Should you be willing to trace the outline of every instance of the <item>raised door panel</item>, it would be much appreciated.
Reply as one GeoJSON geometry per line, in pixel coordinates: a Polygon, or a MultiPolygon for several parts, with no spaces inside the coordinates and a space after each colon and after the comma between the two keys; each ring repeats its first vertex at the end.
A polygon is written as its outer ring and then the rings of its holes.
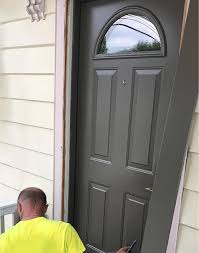
{"type": "Polygon", "coordinates": [[[129,136],[130,143],[129,147],[128,158],[128,166],[134,167],[142,169],[151,170],[153,157],[153,152],[155,137],[155,133],[157,117],[158,110],[159,94],[161,83],[161,69],[138,69],[134,71],[132,99],[130,117],[131,117],[130,124],[131,124],[129,136]]]}
{"type": "Polygon", "coordinates": [[[93,127],[92,150],[92,156],[99,159],[111,161],[111,144],[113,132],[113,125],[114,117],[115,103],[116,81],[116,70],[97,70],[95,73],[94,81],[93,104],[92,129],[93,127]]]}
{"type": "Polygon", "coordinates": [[[147,201],[129,194],[126,194],[125,198],[124,203],[123,230],[123,236],[122,245],[130,245],[132,244],[134,240],[136,240],[135,253],[138,253],[141,247],[142,237],[143,237],[144,225],[146,216],[147,208],[147,201]]]}
{"type": "Polygon", "coordinates": [[[104,240],[104,233],[106,214],[108,195],[108,188],[105,187],[97,184],[91,183],[91,184],[89,188],[89,196],[90,194],[89,200],[88,219],[87,246],[91,249],[95,247],[96,248],[103,248],[104,240]]]}

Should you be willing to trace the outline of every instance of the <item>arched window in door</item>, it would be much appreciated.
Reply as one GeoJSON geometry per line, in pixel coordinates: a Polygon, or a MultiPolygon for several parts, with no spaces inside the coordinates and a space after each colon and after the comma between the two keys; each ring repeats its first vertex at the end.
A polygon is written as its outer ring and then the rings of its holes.
{"type": "Polygon", "coordinates": [[[138,55],[142,56],[147,54],[152,55],[165,55],[165,46],[163,32],[160,26],[158,21],[150,14],[146,11],[141,10],[137,9],[131,9],[131,10],[123,12],[117,15],[109,22],[103,30],[100,37],[96,52],[97,55],[126,55],[124,54],[138,55]]]}

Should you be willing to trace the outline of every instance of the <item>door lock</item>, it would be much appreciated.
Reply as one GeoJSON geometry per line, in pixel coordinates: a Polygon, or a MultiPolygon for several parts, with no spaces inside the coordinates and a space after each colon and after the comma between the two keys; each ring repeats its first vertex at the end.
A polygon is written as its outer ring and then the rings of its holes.
{"type": "Polygon", "coordinates": [[[145,188],[145,190],[149,192],[153,192],[153,189],[151,188],[145,188]]]}
{"type": "Polygon", "coordinates": [[[127,81],[125,80],[123,80],[122,83],[123,86],[126,86],[127,85],[127,81]]]}

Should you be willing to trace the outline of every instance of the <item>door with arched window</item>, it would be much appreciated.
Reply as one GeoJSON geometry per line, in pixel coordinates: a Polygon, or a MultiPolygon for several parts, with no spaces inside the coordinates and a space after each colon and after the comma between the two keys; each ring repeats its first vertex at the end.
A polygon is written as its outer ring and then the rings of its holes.
{"type": "Polygon", "coordinates": [[[180,36],[180,21],[182,5],[179,1],[171,5],[168,1],[142,0],[143,1],[118,0],[114,1],[108,0],[98,1],[85,1],[81,4],[80,47],[78,85],[77,147],[76,166],[75,211],[75,226],[87,247],[87,252],[105,252],[112,251],[123,245],[129,245],[135,240],[137,241],[135,253],[140,253],[147,213],[155,175],[158,171],[157,165],[172,88],[178,55],[180,36]]]}

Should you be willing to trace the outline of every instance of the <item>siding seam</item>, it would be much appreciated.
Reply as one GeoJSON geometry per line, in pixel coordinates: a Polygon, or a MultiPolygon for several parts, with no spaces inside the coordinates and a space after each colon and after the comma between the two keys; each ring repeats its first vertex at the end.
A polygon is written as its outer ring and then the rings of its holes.
{"type": "Polygon", "coordinates": [[[189,154],[195,155],[199,155],[199,152],[189,151],[189,154]]]}
{"type": "Polygon", "coordinates": [[[16,147],[22,149],[28,150],[33,152],[45,155],[52,157],[54,157],[54,154],[50,154],[48,153],[42,152],[32,149],[21,146],[20,146],[13,144],[8,143],[0,141],[0,144],[3,144],[16,147]]]}
{"type": "Polygon", "coordinates": [[[55,74],[51,72],[52,73],[22,73],[24,72],[19,73],[15,73],[9,72],[11,73],[7,72],[9,73],[0,73],[0,76],[15,75],[20,75],[27,76],[31,75],[36,76],[54,76],[55,74]]]}
{"type": "Polygon", "coordinates": [[[35,99],[36,100],[31,99],[27,99],[23,98],[24,99],[20,98],[8,97],[1,97],[0,95],[0,99],[6,100],[4,99],[10,100],[23,101],[28,102],[32,102],[47,103],[54,104],[54,101],[37,100],[35,99]]]}
{"type": "Polygon", "coordinates": [[[45,127],[37,126],[29,124],[22,123],[13,121],[5,120],[0,119],[0,122],[14,124],[25,126],[36,128],[42,129],[45,130],[49,130],[54,132],[54,129],[45,127]]]}
{"type": "Polygon", "coordinates": [[[195,155],[199,155],[199,152],[191,151],[189,151],[189,153],[195,155]]]}
{"type": "MultiPolygon", "coordinates": [[[[6,21],[0,22],[0,26],[3,25],[11,23],[14,23],[20,21],[26,20],[30,20],[31,24],[32,23],[31,20],[32,19],[28,16],[25,17],[13,19],[6,21]]],[[[54,12],[46,12],[45,15],[46,16],[57,14],[54,12]]],[[[43,20],[44,22],[46,21],[44,20],[43,20]]]]}
{"type": "Polygon", "coordinates": [[[29,172],[24,170],[10,165],[2,162],[0,160],[0,164],[4,165],[13,169],[15,169],[22,172],[26,174],[28,174],[41,178],[51,182],[53,182],[53,179],[50,179],[39,175],[34,173],[29,172]]]}
{"type": "Polygon", "coordinates": [[[18,192],[21,191],[15,188],[5,184],[5,183],[0,182],[0,184],[11,189],[16,191],[18,192]]]}
{"type": "Polygon", "coordinates": [[[180,226],[183,226],[194,230],[199,232],[199,229],[193,227],[182,223],[180,223],[180,226]]]}
{"type": "Polygon", "coordinates": [[[190,191],[194,193],[199,194],[199,192],[195,190],[192,190],[188,188],[185,186],[184,187],[184,191],[190,191]]]}
{"type": "MultiPolygon", "coordinates": [[[[0,182],[0,184],[4,186],[14,190],[18,192],[22,191],[20,190],[22,189],[18,189],[8,185],[4,183],[0,182]]],[[[49,199],[50,197],[48,194],[47,198],[49,199]]],[[[49,203],[51,204],[49,205],[53,205],[53,203],[49,203]]],[[[52,201],[53,202],[53,198],[52,201]]]]}
{"type": "Polygon", "coordinates": [[[55,47],[55,43],[47,43],[43,44],[33,44],[21,46],[5,47],[0,47],[0,52],[7,50],[23,49],[39,48],[48,47],[55,47]]]}

